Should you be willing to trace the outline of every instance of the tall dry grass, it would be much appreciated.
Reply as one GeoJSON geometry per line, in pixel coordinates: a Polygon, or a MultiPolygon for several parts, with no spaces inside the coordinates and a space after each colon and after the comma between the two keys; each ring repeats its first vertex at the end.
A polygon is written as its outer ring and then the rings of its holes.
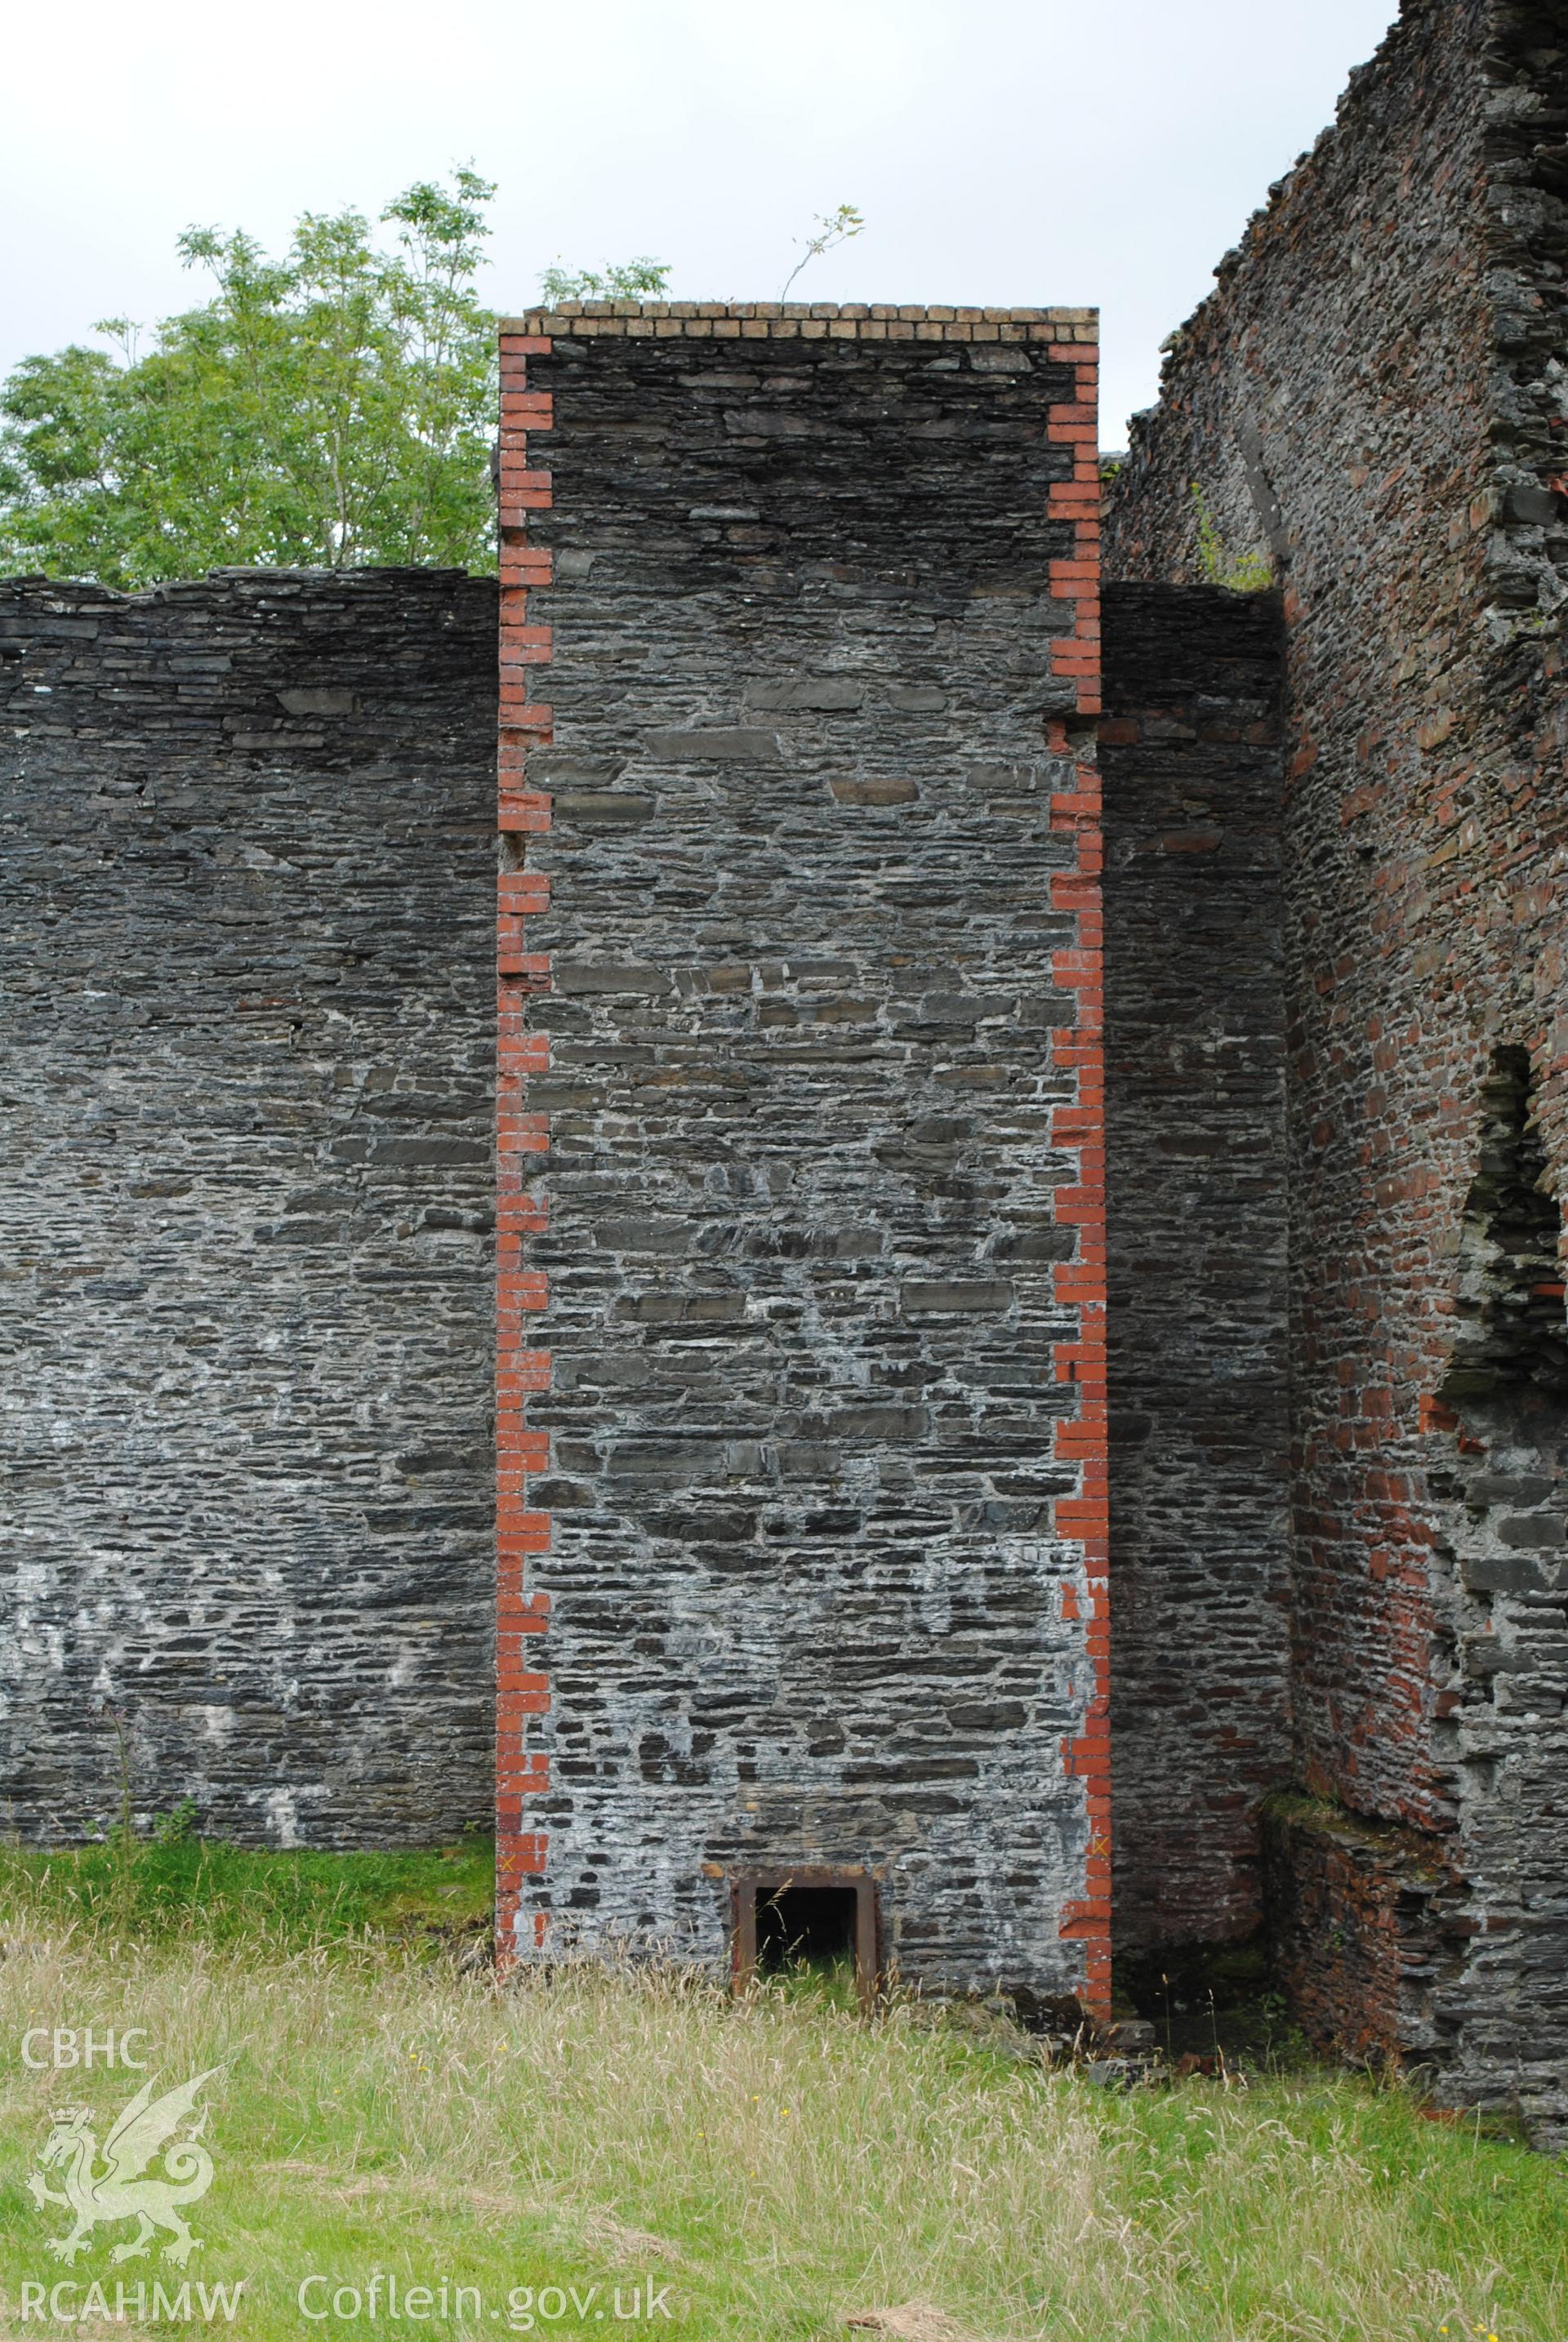
{"type": "MultiPolygon", "coordinates": [[[[165,2083],[216,2066],[209,2133],[219,2177],[191,2218],[205,2245],[188,2275],[247,2280],[237,2332],[369,2336],[369,2321],[305,2322],[296,2287],[313,2270],[363,2287],[376,2267],[408,2284],[461,2280],[484,2288],[482,2331],[506,2330],[509,2293],[606,2287],[583,2318],[524,2313],[524,2331],[604,2332],[611,2287],[668,2288],[650,2330],[757,2341],[844,2334],[851,2313],[899,2312],[884,2332],[1117,2342],[1557,2342],[1568,2330],[1568,2189],[1557,2167],[1423,2117],[1405,2096],[1323,2076],[1110,2097],[1074,2077],[994,2057],[912,2007],[871,2027],[825,2002],[774,1992],[740,2006],[682,1977],[575,1968],[504,1985],[370,1950],[256,1951],[190,1940],[138,1947],[79,1934],[0,1961],[0,2272],[13,2334],[46,2330],[15,2318],[23,2280],[169,2276],[161,2263],[108,2264],[115,2228],[68,2274],[42,2250],[61,2214],[40,2215],[22,2190],[55,2107],[69,2095],[109,2121],[140,2077],[121,2072],[29,2072],[17,2053],[28,2027],[143,2027],[165,2083]]],[[[89,2317],[80,2333],[126,2329],[89,2317]]]]}

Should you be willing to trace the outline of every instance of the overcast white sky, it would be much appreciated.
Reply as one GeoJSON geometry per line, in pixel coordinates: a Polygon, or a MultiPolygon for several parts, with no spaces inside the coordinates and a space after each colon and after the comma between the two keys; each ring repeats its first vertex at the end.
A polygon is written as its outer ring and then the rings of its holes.
{"type": "Polygon", "coordinates": [[[866,233],[802,276],[797,299],[1099,305],[1106,354],[1103,444],[1122,445],[1126,414],[1154,398],[1160,342],[1207,291],[1212,269],[1268,189],[1329,118],[1349,68],[1371,54],[1396,11],[1395,0],[268,0],[260,9],[195,0],[74,0],[71,6],[7,10],[0,113],[0,365],[80,338],[106,313],[153,320],[201,294],[173,253],[186,225],[241,225],[281,246],[300,209],[380,208],[403,185],[468,159],[500,185],[486,298],[502,309],[525,305],[544,265],[650,253],[673,263],[675,297],[775,297],[814,214],[850,200],[866,214],[866,233]]]}

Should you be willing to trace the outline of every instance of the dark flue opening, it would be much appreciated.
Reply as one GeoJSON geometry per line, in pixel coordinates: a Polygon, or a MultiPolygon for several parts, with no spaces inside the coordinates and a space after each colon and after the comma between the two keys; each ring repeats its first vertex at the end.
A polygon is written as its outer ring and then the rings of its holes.
{"type": "Polygon", "coordinates": [[[772,1892],[758,1890],[756,1913],[758,1967],[765,1972],[781,1972],[804,1963],[816,1968],[832,1968],[842,1963],[854,1964],[857,1895],[854,1888],[847,1887],[784,1887],[772,1892]]]}
{"type": "Polygon", "coordinates": [[[1533,1396],[1568,1401],[1568,1321],[1564,1315],[1560,1213],[1549,1180],[1546,1155],[1534,1116],[1529,1057],[1523,1046],[1496,1048],[1482,1094],[1481,1146],[1476,1175],[1467,1200],[1461,1238],[1454,1345],[1440,1396],[1452,1405],[1473,1405],[1533,1396]]]}

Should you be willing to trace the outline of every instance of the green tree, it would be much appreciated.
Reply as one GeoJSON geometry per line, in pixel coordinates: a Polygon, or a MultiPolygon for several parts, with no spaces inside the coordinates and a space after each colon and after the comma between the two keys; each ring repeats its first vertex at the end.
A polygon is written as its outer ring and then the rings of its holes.
{"type": "Polygon", "coordinates": [[[216,288],[208,303],[163,322],[145,355],[125,320],[105,321],[112,354],[81,345],[23,361],[0,391],[0,564],[135,588],[227,565],[330,566],[426,563],[494,568],[495,513],[488,465],[495,415],[494,318],[474,294],[494,185],[461,169],[448,189],[426,180],[407,188],[380,216],[394,232],[392,251],[379,249],[360,213],[302,216],[286,258],[271,260],[247,235],[194,228],[179,239],[185,263],[210,270],[216,288]]]}

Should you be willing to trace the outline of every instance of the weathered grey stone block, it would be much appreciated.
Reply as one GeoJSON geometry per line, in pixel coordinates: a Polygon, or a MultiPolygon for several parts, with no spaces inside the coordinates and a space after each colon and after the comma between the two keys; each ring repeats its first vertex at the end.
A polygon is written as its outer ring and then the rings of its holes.
{"type": "Polygon", "coordinates": [[[652,732],[647,738],[647,753],[659,763],[677,764],[705,761],[754,763],[776,761],[780,754],[779,742],[774,734],[754,728],[712,726],[686,732],[652,732]]]}

